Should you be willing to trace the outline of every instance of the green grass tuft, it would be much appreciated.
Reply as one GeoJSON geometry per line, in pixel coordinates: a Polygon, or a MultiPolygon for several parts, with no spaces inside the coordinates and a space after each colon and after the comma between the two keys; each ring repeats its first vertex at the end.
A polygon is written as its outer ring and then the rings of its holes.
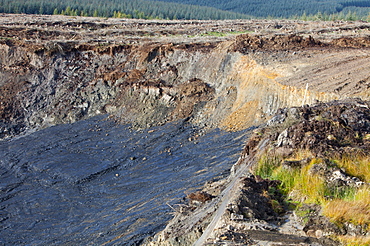
{"type": "MultiPolygon", "coordinates": [[[[324,215],[331,219],[335,224],[342,225],[349,222],[358,225],[362,225],[370,232],[370,187],[366,185],[360,188],[348,187],[330,187],[320,175],[309,172],[313,165],[323,163],[323,159],[314,158],[307,164],[294,168],[287,168],[282,166],[283,158],[278,156],[265,154],[261,156],[255,169],[254,173],[264,178],[281,181],[279,188],[281,192],[289,197],[298,203],[317,204],[323,207],[324,215]]],[[[366,182],[370,181],[370,166],[369,157],[362,154],[350,156],[344,156],[339,159],[330,160],[330,166],[336,166],[344,169],[348,174],[358,177],[366,182]]],[[[311,155],[306,151],[302,151],[295,156],[302,159],[311,155]]],[[[350,245],[367,245],[359,243],[360,244],[347,244],[350,245]]],[[[367,238],[360,240],[370,240],[367,238]]]]}

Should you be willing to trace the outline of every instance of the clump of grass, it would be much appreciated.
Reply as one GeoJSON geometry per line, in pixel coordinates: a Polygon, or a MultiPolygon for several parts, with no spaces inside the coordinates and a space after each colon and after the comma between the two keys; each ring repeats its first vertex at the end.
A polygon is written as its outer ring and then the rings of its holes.
{"type": "Polygon", "coordinates": [[[368,236],[337,236],[337,238],[343,245],[352,246],[366,246],[370,245],[370,237],[368,236]]]}
{"type": "Polygon", "coordinates": [[[351,199],[355,196],[357,191],[356,188],[347,186],[344,186],[340,187],[326,187],[324,195],[327,200],[340,199],[351,199]]]}
{"type": "Polygon", "coordinates": [[[221,37],[226,36],[226,33],[215,31],[209,31],[211,32],[206,32],[206,33],[199,35],[202,36],[212,36],[221,37]]]}
{"type": "Polygon", "coordinates": [[[364,155],[365,154],[361,154],[351,155],[347,154],[342,156],[336,163],[338,167],[343,168],[344,168],[349,175],[357,177],[366,182],[370,183],[370,156],[364,155]]]}
{"type": "Polygon", "coordinates": [[[279,188],[280,188],[285,195],[289,194],[292,190],[296,181],[296,179],[299,175],[299,171],[295,170],[287,170],[280,166],[274,170],[269,178],[279,180],[282,182],[279,188]]]}
{"type": "Polygon", "coordinates": [[[349,222],[355,224],[355,225],[370,226],[370,187],[363,187],[355,193],[353,197],[349,197],[342,199],[336,199],[331,201],[327,201],[324,207],[324,215],[332,219],[332,221],[338,224],[341,224],[345,222],[349,222]]]}
{"type": "Polygon", "coordinates": [[[309,170],[314,163],[313,161],[311,164],[302,168],[301,169],[298,175],[295,179],[293,190],[299,191],[297,193],[297,194],[304,202],[309,203],[314,203],[321,204],[323,201],[323,195],[325,191],[325,183],[323,179],[323,178],[316,174],[311,174],[310,175],[309,170]]]}
{"type": "Polygon", "coordinates": [[[254,172],[255,174],[260,176],[263,178],[271,178],[272,173],[276,168],[280,166],[282,159],[282,158],[276,155],[272,155],[264,154],[266,155],[262,155],[258,162],[257,167],[254,172]]]}
{"type": "Polygon", "coordinates": [[[280,189],[281,188],[285,194],[293,194],[294,192],[293,198],[296,200],[307,203],[313,203],[322,204],[325,191],[325,183],[323,179],[319,175],[313,174],[309,174],[309,169],[319,161],[315,159],[308,165],[301,168],[291,169],[287,169],[281,166],[277,168],[272,172],[271,179],[276,179],[282,181],[280,189]]]}

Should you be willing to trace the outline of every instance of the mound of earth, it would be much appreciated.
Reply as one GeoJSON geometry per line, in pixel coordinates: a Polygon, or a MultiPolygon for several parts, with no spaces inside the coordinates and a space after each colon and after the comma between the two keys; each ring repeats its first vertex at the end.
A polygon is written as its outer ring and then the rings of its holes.
{"type": "MultiPolygon", "coordinates": [[[[307,149],[319,156],[333,155],[340,154],[347,151],[359,151],[366,152],[370,147],[368,136],[370,132],[370,111],[368,102],[357,99],[348,99],[340,101],[336,101],[298,108],[290,108],[283,109],[277,114],[267,123],[268,127],[259,132],[269,135],[270,140],[274,141],[275,151],[288,155],[293,151],[299,149],[307,149]]],[[[261,137],[261,135],[253,135],[247,144],[244,151],[247,155],[253,148],[261,137]]]]}

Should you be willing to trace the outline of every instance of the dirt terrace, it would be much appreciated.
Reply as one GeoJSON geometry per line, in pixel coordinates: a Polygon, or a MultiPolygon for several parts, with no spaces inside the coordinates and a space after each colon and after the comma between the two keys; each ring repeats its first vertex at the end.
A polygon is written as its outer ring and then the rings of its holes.
{"type": "Polygon", "coordinates": [[[338,38],[343,36],[350,37],[363,37],[370,34],[370,23],[360,22],[346,22],[342,21],[328,22],[309,22],[289,20],[234,20],[212,21],[188,20],[141,20],[108,18],[54,16],[28,15],[20,15],[0,14],[0,31],[2,39],[8,38],[30,42],[61,41],[70,40],[86,42],[111,42],[115,43],[124,42],[139,42],[143,40],[161,41],[163,39],[177,41],[192,41],[197,40],[208,41],[223,40],[233,38],[231,34],[244,33],[250,33],[259,35],[276,34],[287,34],[310,35],[315,38],[326,39],[338,38]]]}

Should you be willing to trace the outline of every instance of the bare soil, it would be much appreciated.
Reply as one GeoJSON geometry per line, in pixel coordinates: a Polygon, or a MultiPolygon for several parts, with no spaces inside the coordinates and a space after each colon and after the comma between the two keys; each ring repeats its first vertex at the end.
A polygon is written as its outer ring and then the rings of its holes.
{"type": "Polygon", "coordinates": [[[369,41],[367,37],[370,32],[370,24],[365,22],[354,22],[340,21],[324,22],[320,21],[314,22],[287,20],[223,20],[218,21],[190,20],[144,20],[109,18],[54,16],[0,14],[0,32],[3,40],[18,40],[24,43],[45,43],[49,41],[60,41],[81,42],[90,44],[103,43],[136,43],[149,40],[159,42],[171,41],[184,43],[211,42],[234,39],[235,35],[242,33],[265,36],[261,41],[247,41],[261,48],[267,49],[274,48],[290,50],[296,48],[311,46],[320,42],[313,40],[318,39],[324,42],[332,41],[336,47],[369,47],[369,41]],[[286,34],[303,36],[307,38],[295,37],[281,37],[275,38],[266,36],[270,35],[288,35],[286,34]]]}

